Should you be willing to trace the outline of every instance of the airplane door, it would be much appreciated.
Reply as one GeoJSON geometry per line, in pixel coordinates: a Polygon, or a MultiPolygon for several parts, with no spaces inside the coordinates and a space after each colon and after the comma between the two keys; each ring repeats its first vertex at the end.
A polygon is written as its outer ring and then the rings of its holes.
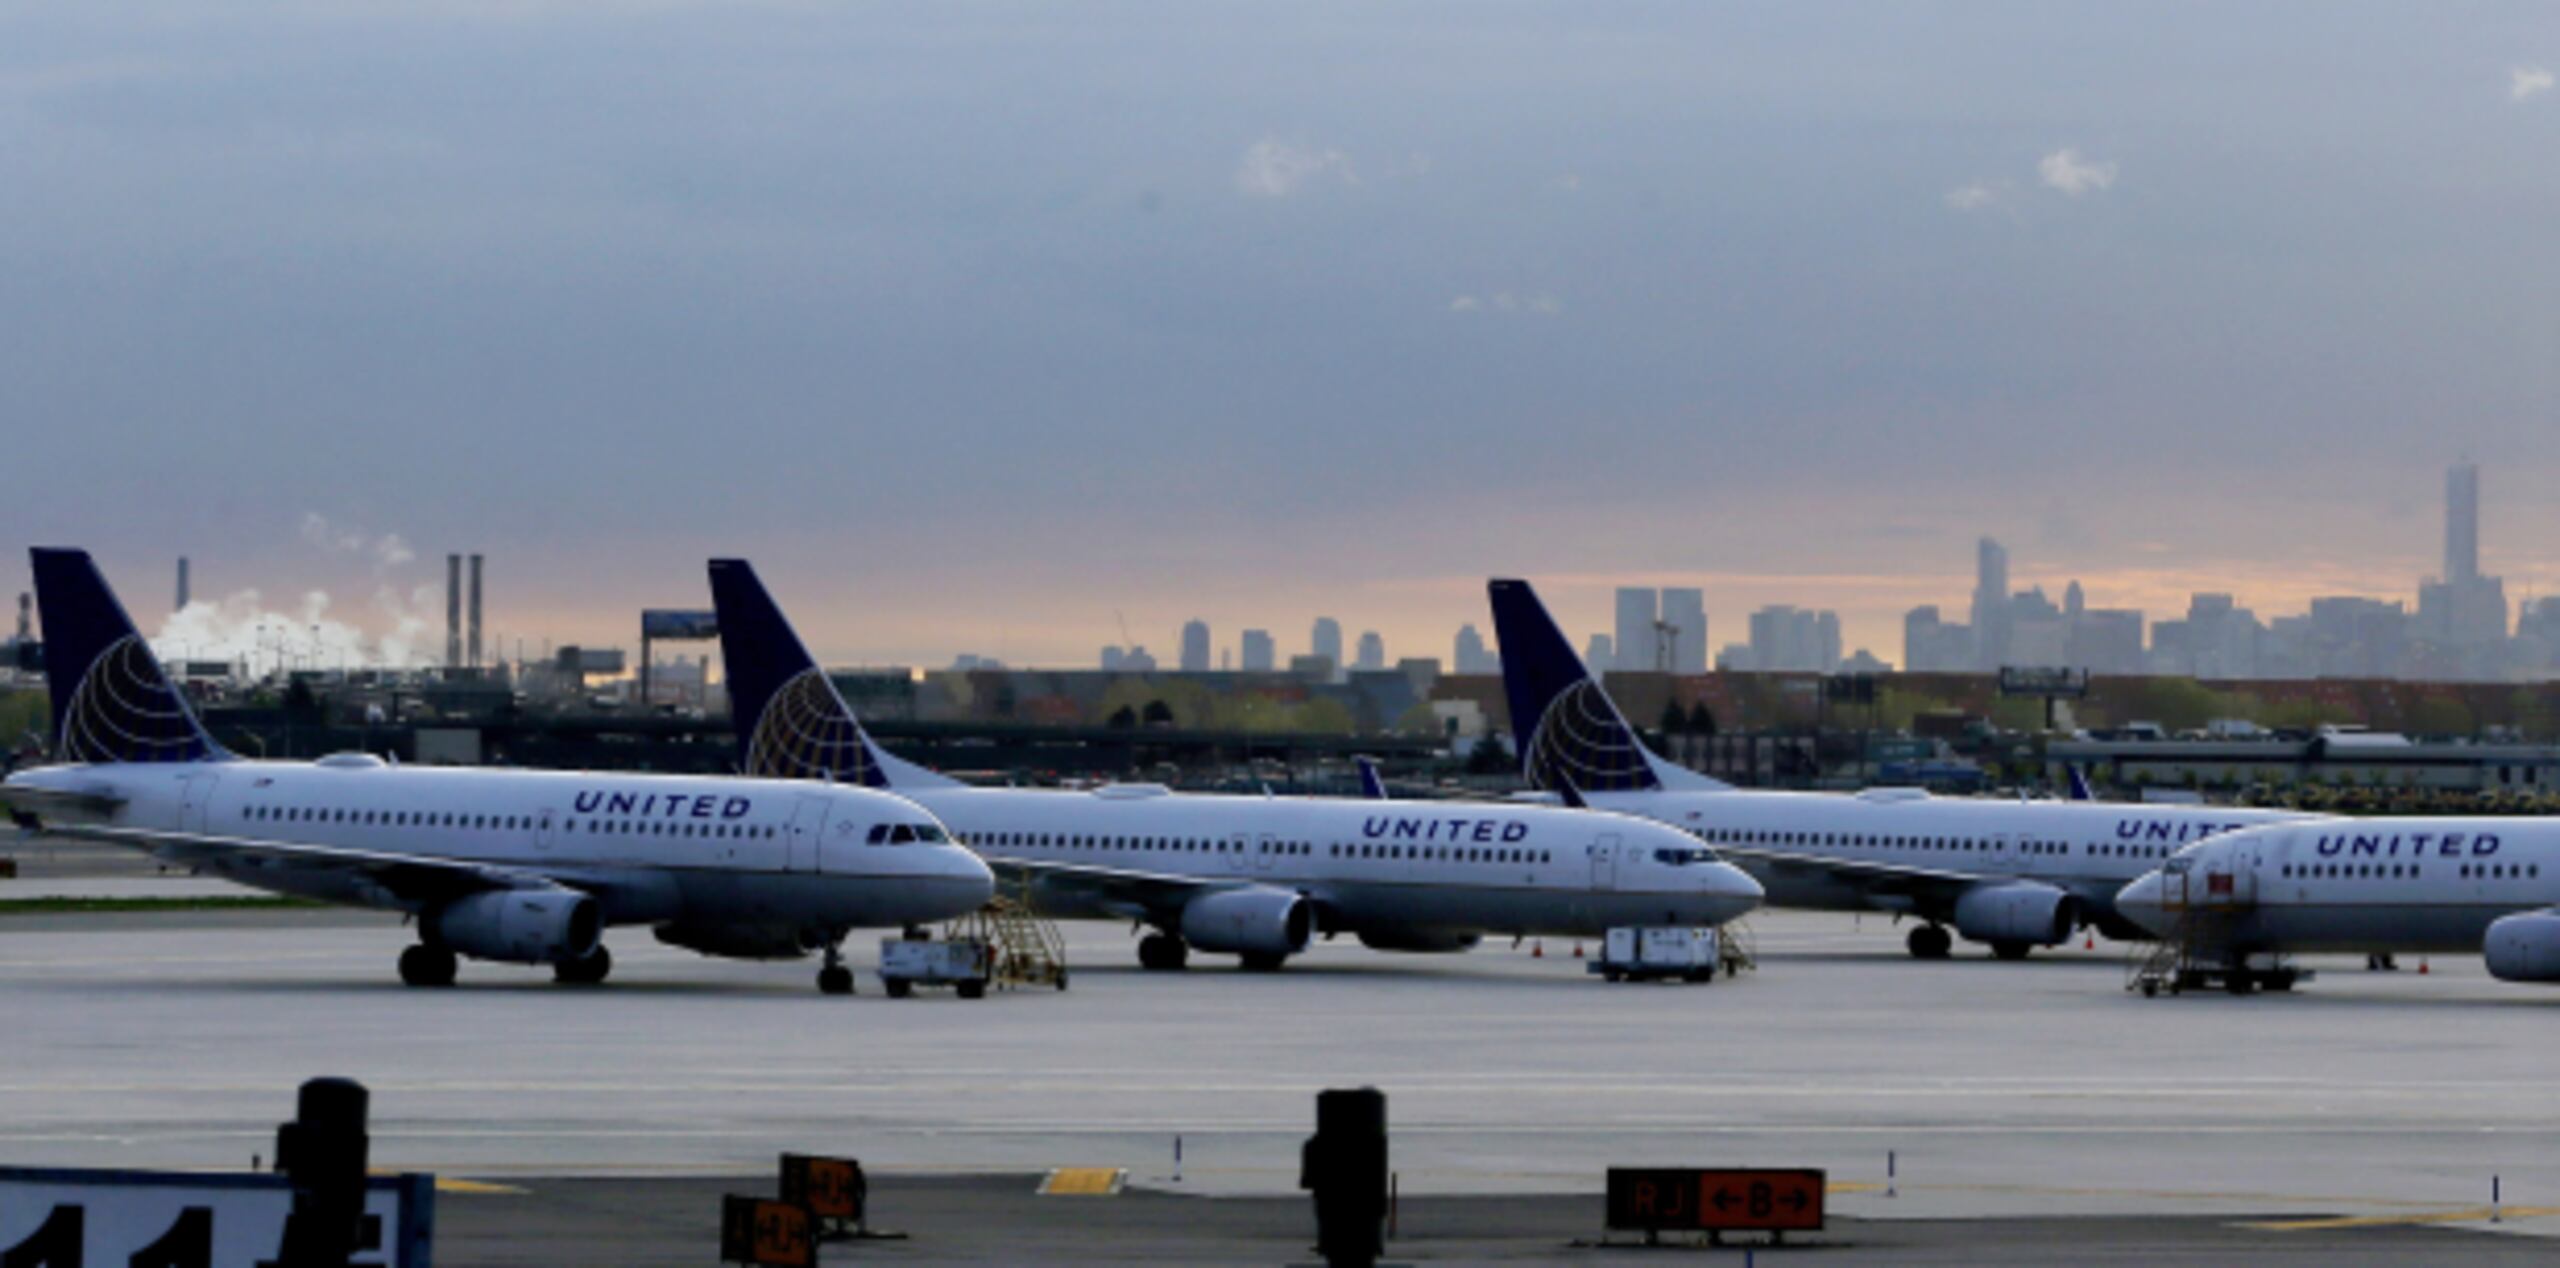
{"type": "Polygon", "coordinates": [[[208,832],[208,807],[214,789],[219,779],[218,772],[187,775],[182,786],[182,807],[180,831],[203,833],[208,832]]]}
{"type": "Polygon", "coordinates": [[[818,853],[818,843],[831,799],[823,796],[804,796],[798,798],[793,816],[786,830],[787,845],[784,866],[785,872],[802,872],[815,870],[818,853]]]}
{"type": "Polygon", "coordinates": [[[1989,853],[1986,870],[2001,873],[2018,873],[2024,871],[2023,857],[2008,833],[1992,833],[1987,838],[1989,853]]]}
{"type": "Polygon", "coordinates": [[[1227,866],[1230,871],[1243,872],[1249,867],[1248,857],[1250,842],[1246,834],[1235,834],[1229,838],[1226,844],[1227,866]]]}
{"type": "Polygon", "coordinates": [[[1597,837],[1593,845],[1588,847],[1591,863],[1591,885],[1594,890],[1613,890],[1615,886],[1617,862],[1620,838],[1617,834],[1604,834],[1597,837]]]}
{"type": "Polygon", "coordinates": [[[547,852],[552,848],[555,840],[555,824],[558,818],[557,810],[550,808],[543,808],[536,818],[535,844],[538,851],[547,852]]]}
{"type": "Polygon", "coordinates": [[[1274,837],[1265,833],[1259,838],[1258,849],[1254,862],[1257,870],[1268,871],[1273,868],[1277,856],[1278,846],[1274,837]]]}

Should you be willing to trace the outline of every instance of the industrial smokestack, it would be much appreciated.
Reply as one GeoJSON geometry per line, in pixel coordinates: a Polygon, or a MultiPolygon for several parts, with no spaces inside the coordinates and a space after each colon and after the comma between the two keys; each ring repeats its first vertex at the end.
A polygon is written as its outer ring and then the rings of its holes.
{"type": "Polygon", "coordinates": [[[177,561],[176,588],[176,611],[182,611],[188,606],[190,599],[189,559],[182,555],[177,561]]]}
{"type": "Polygon", "coordinates": [[[461,659],[461,555],[448,553],[447,622],[447,636],[445,666],[449,669],[459,667],[461,659]]]}
{"type": "Polygon", "coordinates": [[[483,662],[482,586],[483,556],[477,552],[469,555],[468,634],[468,666],[474,670],[481,669],[483,662]]]}

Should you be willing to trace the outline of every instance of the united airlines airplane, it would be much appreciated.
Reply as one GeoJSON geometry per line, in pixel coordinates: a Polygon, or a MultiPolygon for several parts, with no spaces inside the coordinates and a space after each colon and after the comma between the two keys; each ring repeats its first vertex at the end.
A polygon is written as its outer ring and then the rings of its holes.
{"type": "Polygon", "coordinates": [[[1525,779],[1537,790],[1580,793],[1591,805],[1676,825],[1753,873],[1773,906],[1890,913],[1920,920],[1906,937],[1909,953],[1924,960],[1949,956],[1953,932],[2014,960],[2092,924],[2112,938],[2141,939],[2148,935],[2115,912],[2116,893],[2189,843],[2237,828],[2305,818],[2288,812],[2189,806],[2118,805],[2085,801],[2020,802],[1935,798],[1920,789],[1876,788],[1853,794],[1741,791],[1651,753],[1584,667],[1526,581],[1496,579],[1488,586],[1511,718],[1525,779]]]}
{"type": "Polygon", "coordinates": [[[1676,831],[1638,819],[1532,807],[1180,794],[1156,785],[1111,785],[1091,792],[973,788],[896,758],[875,746],[745,561],[713,560],[709,567],[744,772],[753,776],[836,780],[905,794],[943,818],[1003,876],[1030,883],[1045,915],[1129,921],[1153,930],[1138,943],[1139,963],[1149,969],[1181,969],[1192,950],[1237,955],[1246,969],[1274,970],[1318,933],[1351,933],[1372,949],[1415,952],[1462,952],[1487,933],[1595,936],[1615,925],[1714,925],[1754,908],[1760,886],[1676,831]]]}
{"type": "Polygon", "coordinates": [[[38,549],[31,553],[44,627],[57,755],[71,763],[18,772],[0,784],[0,796],[22,827],[146,850],[168,861],[271,892],[408,913],[421,937],[399,957],[400,977],[411,986],[450,986],[460,957],[552,966],[561,983],[601,983],[612,963],[599,935],[606,925],[651,924],[660,940],[718,957],[791,958],[824,950],[819,987],[830,994],[852,989],[838,947],[854,927],[904,927],[975,911],[992,895],[992,874],[925,809],[888,793],[791,781],[397,767],[365,754],[339,754],[312,763],[239,759],[216,743],[162,671],[85,551],[38,549]]]}
{"type": "Polygon", "coordinates": [[[2290,983],[2283,968],[2254,969],[2252,957],[2302,952],[2393,952],[2482,953],[2492,975],[2511,982],[2560,983],[2560,820],[2545,818],[2371,818],[2257,828],[2231,833],[2186,848],[2121,891],[2117,909],[2158,935],[2190,942],[2190,953],[2224,964],[2233,991],[2290,983]]]}

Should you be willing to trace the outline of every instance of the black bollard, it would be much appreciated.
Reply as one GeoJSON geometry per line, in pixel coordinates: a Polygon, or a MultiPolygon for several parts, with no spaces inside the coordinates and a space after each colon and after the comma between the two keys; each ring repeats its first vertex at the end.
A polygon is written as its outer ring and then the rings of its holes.
{"type": "Polygon", "coordinates": [[[1313,1194],[1318,1234],[1316,1251],[1329,1265],[1370,1268],[1383,1252],[1383,1227],[1388,1205],[1388,1150],[1385,1094],[1373,1088],[1325,1090],[1317,1096],[1317,1130],[1303,1148],[1301,1187],[1313,1194]]]}
{"type": "Polygon", "coordinates": [[[344,1268],[364,1240],[364,1206],[369,1147],[366,1129],[369,1095],[364,1085],[345,1078],[313,1078],[300,1087],[296,1119],[278,1127],[275,1168],[292,1182],[293,1198],[276,1264],[281,1268],[344,1268]]]}

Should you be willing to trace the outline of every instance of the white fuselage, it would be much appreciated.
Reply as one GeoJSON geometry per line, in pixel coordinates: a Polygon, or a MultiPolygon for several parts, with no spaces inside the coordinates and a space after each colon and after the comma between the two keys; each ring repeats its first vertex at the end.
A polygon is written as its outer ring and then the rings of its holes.
{"type": "MultiPolygon", "coordinates": [[[[1265,886],[1302,893],[1318,905],[1320,928],[1379,937],[1467,933],[1595,935],[1617,925],[1714,925],[1756,907],[1759,887],[1676,832],[1623,816],[1517,805],[1329,800],[1170,793],[1138,784],[1085,792],[958,788],[905,790],[986,856],[1265,886]]],[[[1058,916],[1130,919],[1141,913],[1105,899],[1070,908],[1044,894],[1043,911],[1058,916]]]]}
{"type": "Polygon", "coordinates": [[[2166,936],[2186,913],[2203,913],[2215,939],[2246,951],[2478,952],[2489,925],[2505,916],[2560,905],[2560,820],[2541,818],[2420,819],[2394,818],[2326,821],[2236,834],[2193,847],[2126,887],[2118,905],[2131,918],[2166,936]]]}
{"type": "MultiPolygon", "coordinates": [[[[104,794],[121,802],[106,822],[113,826],[229,840],[327,846],[516,870],[592,891],[606,924],[677,923],[822,931],[907,925],[949,918],[981,907],[993,887],[984,863],[954,844],[916,841],[933,817],[909,801],[880,792],[791,781],[390,766],[370,757],[340,756],[311,763],[245,760],[48,767],[12,775],[8,784],[63,792],[104,794]],[[906,825],[907,844],[870,844],[874,825],[906,825]]],[[[277,864],[246,854],[227,860],[218,852],[194,855],[215,875],[273,892],[359,905],[415,909],[348,871],[277,864]]]]}
{"type": "MultiPolygon", "coordinates": [[[[1855,863],[1977,875],[1994,880],[2035,880],[2066,890],[2094,917],[2112,914],[2115,895],[2124,885],[2195,841],[2235,829],[2306,818],[2294,812],[2175,805],[1937,798],[1915,789],[1878,789],[1856,794],[1743,791],[1660,791],[1587,794],[1592,806],[1652,819],[1678,828],[1707,843],[1827,857],[1855,863]]],[[[1855,911],[1913,911],[1912,900],[1888,887],[1879,889],[1841,874],[1767,864],[1737,853],[1733,860],[1763,882],[1772,906],[1855,911]]]]}

